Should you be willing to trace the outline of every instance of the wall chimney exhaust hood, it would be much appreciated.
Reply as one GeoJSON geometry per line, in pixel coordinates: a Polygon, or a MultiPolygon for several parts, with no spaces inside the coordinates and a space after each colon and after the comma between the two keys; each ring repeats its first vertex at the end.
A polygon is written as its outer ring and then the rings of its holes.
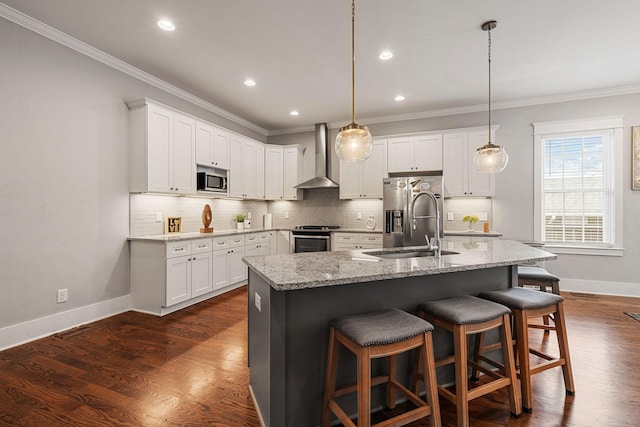
{"type": "Polygon", "coordinates": [[[295,186],[295,188],[302,189],[331,188],[337,188],[338,184],[328,178],[329,169],[328,166],[329,155],[328,148],[328,133],[326,123],[315,124],[315,177],[295,186]]]}

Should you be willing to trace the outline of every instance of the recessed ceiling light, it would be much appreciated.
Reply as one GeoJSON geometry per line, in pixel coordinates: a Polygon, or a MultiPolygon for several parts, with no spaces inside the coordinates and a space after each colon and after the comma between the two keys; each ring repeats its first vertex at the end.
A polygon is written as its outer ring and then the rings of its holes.
{"type": "Polygon", "coordinates": [[[252,79],[246,79],[244,82],[245,85],[251,87],[256,86],[256,82],[252,79]]]}
{"type": "Polygon", "coordinates": [[[379,59],[384,60],[388,60],[392,58],[393,57],[393,53],[391,51],[385,50],[386,51],[382,51],[379,55],[379,59]]]}
{"type": "Polygon", "coordinates": [[[165,19],[161,19],[157,21],[157,23],[158,27],[165,31],[174,31],[175,29],[175,25],[169,20],[165,19]]]}
{"type": "Polygon", "coordinates": [[[405,97],[402,95],[397,95],[394,99],[395,101],[400,102],[405,100],[405,97]]]}
{"type": "Polygon", "coordinates": [[[295,110],[292,110],[289,114],[292,116],[298,116],[299,114],[299,112],[295,110]]]}

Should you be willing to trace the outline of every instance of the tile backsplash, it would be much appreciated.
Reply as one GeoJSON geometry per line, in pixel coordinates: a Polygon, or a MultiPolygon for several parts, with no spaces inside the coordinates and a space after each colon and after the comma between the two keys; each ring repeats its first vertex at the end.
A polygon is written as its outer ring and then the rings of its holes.
{"type": "MultiPolygon", "coordinates": [[[[164,234],[164,217],[169,216],[181,216],[183,220],[183,232],[197,232],[202,227],[201,216],[205,204],[209,204],[212,209],[213,217],[211,226],[218,230],[235,229],[234,217],[238,213],[251,213],[251,222],[254,227],[262,227],[264,213],[271,213],[273,217],[273,226],[291,228],[295,226],[308,224],[319,225],[337,225],[344,228],[365,229],[368,217],[372,215],[376,223],[375,230],[383,230],[383,202],[378,199],[352,200],[340,200],[338,188],[305,190],[303,201],[251,201],[142,194],[130,194],[130,233],[132,237],[164,234]],[[161,222],[156,221],[157,212],[163,217],[161,222]]],[[[465,215],[486,213],[488,221],[492,225],[492,199],[473,198],[445,199],[444,226],[445,230],[456,231],[466,230],[468,225],[461,220],[465,215]],[[454,220],[448,221],[448,213],[453,213],[454,220]]],[[[482,230],[482,223],[487,221],[479,221],[476,225],[476,230],[482,230]]]]}

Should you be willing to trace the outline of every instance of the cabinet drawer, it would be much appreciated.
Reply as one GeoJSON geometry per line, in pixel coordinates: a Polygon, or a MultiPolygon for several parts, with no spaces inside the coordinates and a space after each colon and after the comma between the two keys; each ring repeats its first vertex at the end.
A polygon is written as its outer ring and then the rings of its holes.
{"type": "Polygon", "coordinates": [[[180,242],[172,242],[168,243],[166,247],[167,251],[166,256],[168,258],[174,258],[179,256],[190,255],[191,253],[191,241],[184,241],[180,242]]]}
{"type": "Polygon", "coordinates": [[[354,243],[359,242],[360,238],[360,234],[340,233],[336,233],[334,234],[335,238],[335,242],[338,243],[354,243]]]}
{"type": "Polygon", "coordinates": [[[268,232],[258,233],[259,239],[262,242],[266,242],[270,240],[271,234],[270,232],[268,232]]]}
{"type": "Polygon", "coordinates": [[[214,238],[212,244],[212,248],[214,251],[220,249],[225,249],[229,246],[227,237],[217,237],[219,238],[214,238]]]}
{"type": "Polygon", "coordinates": [[[382,245],[382,241],[383,241],[382,235],[370,235],[366,234],[361,236],[361,243],[369,245],[376,244],[378,244],[382,245]]]}
{"type": "Polygon", "coordinates": [[[258,234],[250,234],[245,236],[245,240],[247,245],[257,243],[260,239],[258,234]]]}
{"type": "Polygon", "coordinates": [[[192,249],[191,247],[192,254],[201,253],[211,252],[212,251],[213,243],[213,239],[200,239],[192,241],[192,249]]]}
{"type": "Polygon", "coordinates": [[[228,245],[229,247],[233,247],[244,246],[245,244],[245,238],[244,234],[239,236],[228,237],[228,245]]]}

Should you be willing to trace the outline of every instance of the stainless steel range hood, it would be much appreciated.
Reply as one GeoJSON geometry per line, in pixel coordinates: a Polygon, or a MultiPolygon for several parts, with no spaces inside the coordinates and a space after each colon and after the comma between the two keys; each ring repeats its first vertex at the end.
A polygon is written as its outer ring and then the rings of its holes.
{"type": "Polygon", "coordinates": [[[337,188],[339,185],[333,181],[328,177],[329,171],[329,157],[328,133],[326,123],[315,124],[315,177],[309,180],[295,186],[295,188],[304,189],[327,188],[337,188]]]}

